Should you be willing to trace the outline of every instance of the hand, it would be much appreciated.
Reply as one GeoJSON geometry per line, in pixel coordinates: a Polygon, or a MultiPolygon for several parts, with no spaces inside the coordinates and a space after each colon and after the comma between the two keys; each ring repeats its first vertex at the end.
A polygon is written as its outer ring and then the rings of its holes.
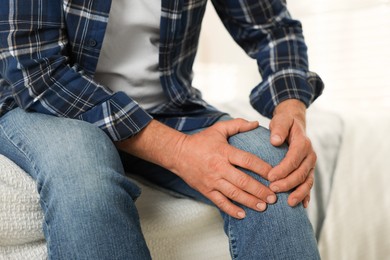
{"type": "Polygon", "coordinates": [[[185,182],[208,198],[219,208],[230,216],[241,219],[245,217],[245,211],[230,201],[232,200],[255,210],[262,211],[266,209],[266,203],[274,203],[276,200],[276,195],[267,187],[245,173],[236,168],[235,165],[254,172],[266,179],[271,166],[252,154],[238,149],[230,145],[226,139],[231,136],[240,132],[248,131],[258,127],[258,122],[249,122],[242,119],[236,119],[218,123],[197,134],[186,136],[174,158],[176,158],[174,167],[171,170],[181,177],[185,182]]]}
{"type": "Polygon", "coordinates": [[[291,206],[295,206],[302,201],[305,208],[307,207],[310,200],[310,191],[314,183],[314,169],[317,158],[310,140],[306,134],[305,114],[306,108],[304,104],[300,101],[291,99],[281,103],[276,107],[273,118],[270,123],[271,137],[271,144],[278,146],[287,141],[289,145],[289,149],[286,156],[281,162],[269,172],[270,188],[275,192],[283,192],[295,189],[289,196],[288,203],[291,206]]]}
{"type": "Polygon", "coordinates": [[[241,219],[245,217],[245,211],[231,201],[233,201],[258,211],[265,211],[267,203],[276,203],[276,195],[267,187],[245,173],[236,168],[236,166],[252,171],[267,179],[271,166],[253,154],[240,150],[230,145],[227,140],[232,135],[258,128],[258,122],[251,122],[241,119],[236,119],[217,123],[203,131],[193,135],[186,135],[162,124],[154,119],[141,131],[135,136],[116,143],[118,148],[128,153],[166,168],[179,176],[188,184],[209,199],[224,212],[233,217],[241,219]]]}

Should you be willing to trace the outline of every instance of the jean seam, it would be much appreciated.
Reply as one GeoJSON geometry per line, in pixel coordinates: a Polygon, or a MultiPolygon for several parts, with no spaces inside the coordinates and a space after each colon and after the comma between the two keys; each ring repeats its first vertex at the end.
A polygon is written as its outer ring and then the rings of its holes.
{"type": "MultiPolygon", "coordinates": [[[[22,153],[25,158],[29,161],[32,166],[33,170],[37,173],[37,177],[39,175],[40,171],[39,171],[34,163],[34,161],[29,157],[27,152],[17,145],[12,139],[9,134],[5,131],[4,127],[0,125],[0,129],[4,134],[4,135],[14,147],[22,153]]],[[[44,221],[48,232],[47,233],[47,238],[45,235],[45,239],[47,242],[47,246],[48,245],[52,244],[48,242],[50,242],[50,226],[47,222],[45,217],[44,216],[44,221]]],[[[40,196],[39,195],[40,203],[40,204],[44,206],[47,210],[47,204],[45,200],[40,196]]],[[[48,256],[50,256],[50,251],[52,251],[48,248],[47,247],[48,252],[48,256]]],[[[38,184],[35,179],[34,181],[36,182],[37,186],[37,190],[39,190],[38,184]]]]}
{"type": "Polygon", "coordinates": [[[236,238],[234,234],[233,227],[233,225],[231,225],[232,217],[230,216],[228,216],[228,227],[229,245],[231,253],[232,260],[238,259],[237,248],[237,242],[236,238]]]}

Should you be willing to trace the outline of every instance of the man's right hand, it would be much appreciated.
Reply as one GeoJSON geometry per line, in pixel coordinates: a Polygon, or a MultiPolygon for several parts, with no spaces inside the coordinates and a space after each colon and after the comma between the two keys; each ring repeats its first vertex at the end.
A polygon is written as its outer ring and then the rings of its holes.
{"type": "Polygon", "coordinates": [[[245,217],[245,211],[231,201],[259,211],[264,211],[267,203],[275,203],[276,195],[267,187],[235,167],[240,167],[254,172],[266,179],[271,166],[253,154],[240,150],[230,145],[227,140],[231,136],[241,132],[252,130],[258,127],[258,122],[251,122],[241,119],[235,119],[217,123],[203,131],[192,135],[185,135],[154,120],[136,136],[116,144],[119,148],[136,156],[157,164],[171,171],[179,176],[188,184],[209,199],[224,212],[235,218],[241,219],[245,217]]]}

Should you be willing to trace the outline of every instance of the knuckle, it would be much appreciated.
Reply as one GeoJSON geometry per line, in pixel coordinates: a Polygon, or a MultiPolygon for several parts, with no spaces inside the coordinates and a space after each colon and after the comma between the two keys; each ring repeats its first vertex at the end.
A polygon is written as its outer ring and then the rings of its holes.
{"type": "Polygon", "coordinates": [[[222,198],[218,198],[220,199],[216,199],[214,202],[217,207],[223,210],[226,210],[228,208],[226,199],[222,198]]]}
{"type": "Polygon", "coordinates": [[[217,188],[221,180],[219,179],[217,179],[209,176],[202,179],[204,179],[204,182],[202,183],[204,188],[205,189],[209,191],[211,191],[216,190],[216,186],[217,188]]]}
{"type": "Polygon", "coordinates": [[[218,153],[224,156],[228,156],[231,152],[232,149],[231,148],[229,145],[222,145],[218,147],[217,150],[218,153]]]}
{"type": "Polygon", "coordinates": [[[311,189],[314,185],[314,179],[310,178],[309,177],[306,181],[306,183],[309,189],[311,189]]]}
{"type": "Polygon", "coordinates": [[[314,165],[317,161],[318,157],[315,151],[313,151],[312,154],[314,165]]]}
{"type": "Polygon", "coordinates": [[[241,188],[247,187],[249,183],[250,179],[248,178],[250,177],[244,174],[242,174],[237,178],[236,183],[236,185],[241,188]]]}
{"type": "Polygon", "coordinates": [[[311,148],[312,147],[312,143],[309,137],[305,136],[305,138],[304,143],[306,148],[311,148]]]}
{"type": "Polygon", "coordinates": [[[237,121],[236,122],[241,123],[245,123],[248,121],[242,118],[237,118],[233,120],[237,121]]]}
{"type": "Polygon", "coordinates": [[[307,179],[306,182],[308,185],[310,189],[314,186],[314,175],[312,172],[307,179]]]}
{"type": "Polygon", "coordinates": [[[230,202],[225,198],[220,198],[214,201],[215,206],[228,214],[233,214],[234,209],[231,202],[230,202]]]}
{"type": "Polygon", "coordinates": [[[241,157],[241,162],[244,167],[250,167],[253,163],[253,159],[250,155],[246,154],[241,157]]]}
{"type": "Polygon", "coordinates": [[[266,194],[266,190],[262,187],[260,187],[256,189],[256,193],[254,195],[258,198],[263,198],[266,194]]]}
{"type": "Polygon", "coordinates": [[[226,196],[233,200],[236,200],[240,195],[240,193],[238,189],[232,189],[228,191],[226,195],[228,195],[226,196]]]}
{"type": "Polygon", "coordinates": [[[299,183],[304,183],[308,178],[308,173],[306,171],[302,171],[299,175],[298,173],[298,179],[299,183]]]}
{"type": "Polygon", "coordinates": [[[307,181],[307,184],[310,191],[312,189],[314,185],[314,181],[311,179],[307,181]]]}
{"type": "Polygon", "coordinates": [[[300,165],[301,161],[300,162],[299,158],[293,158],[290,163],[293,168],[293,169],[297,169],[300,165]]]}
{"type": "Polygon", "coordinates": [[[306,195],[310,194],[310,192],[314,184],[314,182],[312,181],[307,181],[301,186],[302,188],[301,190],[302,196],[308,196],[306,195]]]}

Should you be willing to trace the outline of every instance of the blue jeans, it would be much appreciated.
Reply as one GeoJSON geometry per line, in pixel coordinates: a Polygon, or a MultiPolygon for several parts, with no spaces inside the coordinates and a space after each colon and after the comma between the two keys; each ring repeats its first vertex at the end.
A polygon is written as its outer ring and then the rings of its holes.
{"type": "MultiPolygon", "coordinates": [[[[44,234],[47,242],[49,259],[151,259],[150,254],[141,231],[138,213],[134,201],[140,194],[140,188],[124,175],[128,171],[140,175],[150,181],[163,187],[204,202],[210,203],[207,198],[191,188],[187,184],[170,172],[157,166],[123,153],[119,153],[110,139],[98,128],[82,121],[60,118],[34,113],[27,113],[19,109],[15,109],[0,118],[0,152],[15,162],[36,180],[41,204],[44,214],[44,234]]],[[[260,213],[244,207],[246,211],[246,219],[238,220],[221,212],[224,222],[224,229],[229,238],[232,259],[320,259],[312,228],[305,211],[301,205],[292,208],[287,205],[287,193],[280,193],[278,197],[278,202],[269,206],[265,212],[260,213]]],[[[269,131],[260,127],[255,130],[233,136],[228,140],[232,145],[256,154],[269,163],[275,165],[284,157],[287,147],[276,148],[269,144],[269,131]]],[[[246,171],[250,175],[266,185],[267,181],[253,173],[246,171]]]]}

